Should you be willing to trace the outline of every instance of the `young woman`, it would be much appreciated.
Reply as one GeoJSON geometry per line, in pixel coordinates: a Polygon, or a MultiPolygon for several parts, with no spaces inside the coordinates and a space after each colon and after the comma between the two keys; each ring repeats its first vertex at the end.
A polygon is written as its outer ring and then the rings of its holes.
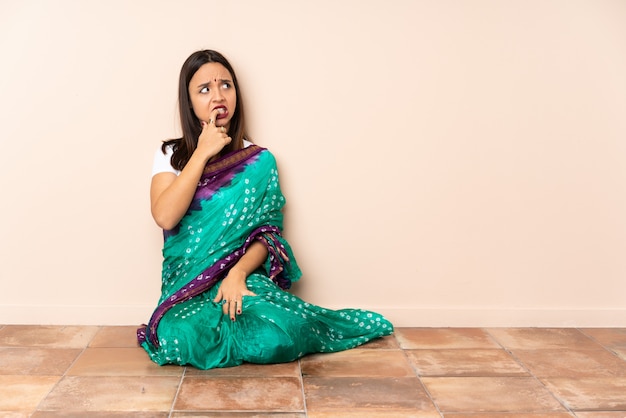
{"type": "Polygon", "coordinates": [[[377,313],[357,309],[329,310],[307,303],[286,291],[301,274],[291,249],[281,234],[285,199],[281,192],[275,159],[268,150],[251,143],[246,136],[243,104],[235,72],[224,56],[212,49],[194,52],[182,66],[179,81],[179,108],[183,137],[163,142],[155,157],[150,195],[152,214],[157,224],[164,229],[162,295],[148,325],[138,330],[138,340],[155,363],[189,365],[202,369],[235,366],[243,362],[272,363],[292,361],[308,353],[345,350],[394,332],[392,324],[377,313]]]}

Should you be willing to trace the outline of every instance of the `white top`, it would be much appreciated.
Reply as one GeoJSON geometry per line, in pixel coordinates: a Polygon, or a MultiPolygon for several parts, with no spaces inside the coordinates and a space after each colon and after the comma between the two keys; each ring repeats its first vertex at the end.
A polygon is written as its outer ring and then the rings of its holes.
{"type": "MultiPolygon", "coordinates": [[[[173,152],[172,146],[167,146],[165,155],[162,151],[160,147],[156,150],[153,163],[152,176],[160,173],[167,172],[179,175],[180,171],[173,168],[171,164],[171,159],[173,152]]],[[[245,148],[253,144],[252,143],[244,139],[244,148],[245,148]]]]}

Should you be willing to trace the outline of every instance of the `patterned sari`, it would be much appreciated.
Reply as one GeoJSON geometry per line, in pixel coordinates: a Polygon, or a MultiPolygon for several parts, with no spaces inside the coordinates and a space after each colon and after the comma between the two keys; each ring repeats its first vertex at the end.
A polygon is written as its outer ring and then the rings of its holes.
{"type": "Polygon", "coordinates": [[[189,210],[175,229],[164,232],[163,264],[161,298],[148,324],[138,330],[138,341],[157,364],[191,365],[201,369],[235,366],[245,361],[255,363],[275,363],[292,361],[308,353],[338,351],[348,349],[393,332],[393,325],[377,313],[356,309],[329,310],[308,303],[285,291],[302,275],[289,245],[281,235],[283,219],[282,211],[285,201],[280,189],[275,159],[269,150],[253,145],[208,164],[200,181],[189,210]],[[264,264],[246,278],[247,287],[257,296],[244,296],[241,315],[234,322],[223,313],[221,304],[213,302],[222,279],[252,243],[261,241],[268,248],[268,256],[264,264]]]}

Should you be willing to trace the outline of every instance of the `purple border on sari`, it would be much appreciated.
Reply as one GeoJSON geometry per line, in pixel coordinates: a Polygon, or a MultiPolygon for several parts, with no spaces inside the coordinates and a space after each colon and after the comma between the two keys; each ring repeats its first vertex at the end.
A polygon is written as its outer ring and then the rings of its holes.
{"type": "Polygon", "coordinates": [[[186,301],[207,291],[226,275],[229,270],[245,253],[248,247],[255,241],[261,241],[267,248],[270,261],[270,277],[280,288],[287,289],[291,286],[291,279],[285,276],[283,264],[289,262],[285,249],[278,239],[281,234],[279,227],[267,225],[255,229],[246,240],[242,247],[215,263],[160,304],[156,309],[147,326],[137,329],[137,337],[140,345],[147,340],[155,347],[159,346],[157,331],[160,321],[169,310],[176,305],[186,301]]]}
{"type": "MultiPolygon", "coordinates": [[[[235,175],[243,171],[245,167],[243,163],[266,149],[256,145],[252,145],[244,149],[232,152],[214,162],[208,164],[205,169],[198,183],[197,189],[188,211],[201,210],[200,203],[201,201],[210,199],[219,189],[225,186],[233,180],[235,175]]],[[[180,224],[170,230],[164,230],[163,233],[165,241],[169,237],[175,235],[179,232],[180,224]]]]}

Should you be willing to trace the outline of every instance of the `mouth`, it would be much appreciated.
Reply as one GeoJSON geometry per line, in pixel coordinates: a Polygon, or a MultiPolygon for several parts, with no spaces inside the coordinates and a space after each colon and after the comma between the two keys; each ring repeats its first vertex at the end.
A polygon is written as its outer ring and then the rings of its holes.
{"type": "Polygon", "coordinates": [[[227,108],[224,106],[217,106],[212,110],[217,110],[218,112],[217,116],[215,117],[218,119],[222,119],[228,117],[229,113],[227,108]]]}

